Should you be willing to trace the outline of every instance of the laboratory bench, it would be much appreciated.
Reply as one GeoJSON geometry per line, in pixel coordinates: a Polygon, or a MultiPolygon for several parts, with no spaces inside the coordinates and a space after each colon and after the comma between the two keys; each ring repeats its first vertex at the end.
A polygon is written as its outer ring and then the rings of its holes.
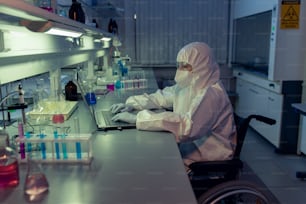
{"type": "MultiPolygon", "coordinates": [[[[49,183],[49,191],[34,199],[33,203],[44,203],[52,204],[57,203],[90,204],[103,203],[107,204],[120,203],[130,203],[136,204],[151,203],[168,204],[175,203],[188,204],[197,203],[190,183],[183,164],[177,144],[173,135],[168,132],[158,132],[142,131],[135,129],[114,130],[104,131],[98,131],[92,112],[83,101],[78,101],[78,107],[65,123],[73,129],[73,118],[78,117],[80,121],[80,133],[91,133],[93,137],[92,142],[92,152],[93,158],[90,163],[40,163],[42,172],[45,174],[49,183]]],[[[19,168],[20,182],[17,187],[8,189],[0,189],[0,199],[1,203],[11,204],[20,203],[30,203],[29,198],[24,192],[24,186],[27,169],[27,162],[20,162],[19,168]]],[[[128,92],[121,92],[121,96],[114,92],[104,96],[97,96],[99,103],[104,104],[105,107],[114,102],[124,101],[128,95],[143,92],[146,90],[136,90],[128,92]]],[[[148,87],[147,91],[153,91],[153,87],[148,87]]],[[[18,130],[15,126],[13,132],[18,130]]]]}

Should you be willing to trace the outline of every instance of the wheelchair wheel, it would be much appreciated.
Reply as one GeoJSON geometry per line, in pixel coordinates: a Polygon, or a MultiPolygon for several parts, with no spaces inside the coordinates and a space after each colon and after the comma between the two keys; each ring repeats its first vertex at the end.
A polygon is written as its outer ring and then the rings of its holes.
{"type": "Polygon", "coordinates": [[[269,202],[268,196],[255,185],[247,181],[235,180],[236,181],[231,181],[220,184],[210,189],[200,196],[198,200],[198,204],[235,204],[239,203],[258,204],[268,204],[272,202],[269,202]]]}

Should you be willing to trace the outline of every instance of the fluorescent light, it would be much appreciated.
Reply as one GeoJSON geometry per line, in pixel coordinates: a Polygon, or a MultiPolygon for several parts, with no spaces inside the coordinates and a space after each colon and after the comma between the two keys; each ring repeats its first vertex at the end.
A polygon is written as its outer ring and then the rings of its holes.
{"type": "Polygon", "coordinates": [[[110,41],[112,39],[109,37],[102,37],[101,40],[104,41],[110,41]]]}
{"type": "Polygon", "coordinates": [[[79,32],[72,31],[66,30],[59,28],[50,28],[49,30],[45,32],[46,34],[57,35],[62,36],[66,36],[76,38],[80,37],[83,33],[79,32]]]}
{"type": "Polygon", "coordinates": [[[50,21],[33,21],[23,20],[19,23],[24,26],[28,29],[34,32],[43,32],[47,34],[57,35],[62,36],[66,36],[76,38],[80,37],[83,33],[84,32],[82,29],[75,27],[63,24],[57,23],[50,21]]]}

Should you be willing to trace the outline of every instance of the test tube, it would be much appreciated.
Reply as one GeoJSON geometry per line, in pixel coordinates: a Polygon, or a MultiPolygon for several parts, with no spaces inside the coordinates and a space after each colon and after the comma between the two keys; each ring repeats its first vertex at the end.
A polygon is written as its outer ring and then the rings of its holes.
{"type": "MultiPolygon", "coordinates": [[[[52,120],[53,124],[59,124],[63,124],[64,122],[64,118],[63,114],[55,114],[54,116],[53,114],[52,120]]],[[[59,144],[56,140],[55,144],[56,158],[56,159],[60,159],[60,155],[59,144]]],[[[54,139],[57,140],[59,139],[59,133],[57,128],[56,125],[55,125],[54,132],[54,139]]],[[[67,152],[66,155],[64,153],[64,157],[65,156],[67,156],[67,152]]],[[[65,147],[65,145],[61,146],[64,147],[65,147]]],[[[65,134],[64,132],[63,134],[65,134]]],[[[63,139],[63,136],[62,137],[63,139]]]]}
{"type": "MultiPolygon", "coordinates": [[[[32,151],[32,145],[30,141],[29,143],[29,139],[27,142],[27,151],[30,152],[32,151]]],[[[32,138],[31,137],[31,134],[28,130],[25,134],[27,140],[28,139],[32,138]]]]}
{"type": "MultiPolygon", "coordinates": [[[[77,140],[80,136],[80,129],[79,118],[77,117],[75,117],[74,120],[75,133],[77,138],[77,140]]],[[[81,159],[82,155],[81,154],[82,150],[81,152],[81,143],[82,142],[78,141],[76,143],[76,155],[77,159],[81,159]]]]}
{"type": "MultiPolygon", "coordinates": [[[[46,159],[46,146],[45,142],[41,142],[41,147],[42,159],[46,159]]],[[[42,127],[40,127],[39,134],[39,138],[43,140],[45,136],[44,131],[42,127]]]]}
{"type": "MultiPolygon", "coordinates": [[[[60,159],[60,155],[59,144],[58,142],[55,142],[55,147],[56,159],[60,159]]],[[[54,130],[53,135],[54,133],[54,139],[57,140],[58,138],[58,134],[57,127],[55,127],[54,130]]]]}
{"type": "Polygon", "coordinates": [[[20,121],[18,123],[18,132],[20,143],[19,145],[20,149],[20,153],[21,159],[25,159],[25,149],[24,138],[24,134],[23,123],[24,122],[20,121]]]}
{"type": "MultiPolygon", "coordinates": [[[[62,142],[62,149],[63,155],[63,159],[67,159],[68,158],[67,149],[67,144],[64,142],[62,142]]],[[[63,127],[61,127],[61,134],[62,140],[65,140],[66,135],[65,130],[65,128],[63,127]]]]}

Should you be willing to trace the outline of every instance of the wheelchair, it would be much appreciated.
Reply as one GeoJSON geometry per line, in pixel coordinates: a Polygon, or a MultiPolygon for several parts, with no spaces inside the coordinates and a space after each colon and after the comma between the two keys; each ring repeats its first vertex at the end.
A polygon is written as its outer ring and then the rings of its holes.
{"type": "MultiPolygon", "coordinates": [[[[243,162],[240,158],[240,155],[246,134],[251,120],[254,119],[267,124],[272,125],[277,122],[273,119],[269,118],[259,115],[250,115],[246,118],[242,118],[234,114],[237,131],[237,145],[232,159],[223,161],[208,161],[198,162],[192,163],[189,167],[191,170],[190,177],[190,182],[194,191],[195,195],[201,203],[211,203],[205,201],[205,196],[203,199],[203,195],[208,193],[211,194],[211,191],[217,191],[214,195],[220,192],[221,194],[225,192],[219,190],[226,189],[228,192],[228,189],[232,189],[231,185],[235,187],[233,191],[239,190],[244,189],[249,193],[251,188],[255,192],[251,195],[261,195],[263,194],[251,185],[253,184],[247,184],[243,181],[237,180],[243,167],[243,162]]],[[[266,203],[264,202],[258,202],[261,203],[266,203]]]]}

